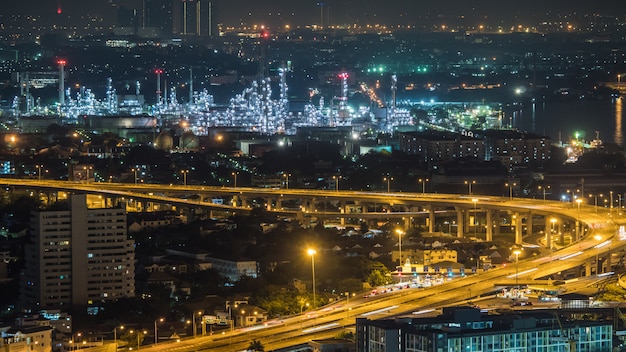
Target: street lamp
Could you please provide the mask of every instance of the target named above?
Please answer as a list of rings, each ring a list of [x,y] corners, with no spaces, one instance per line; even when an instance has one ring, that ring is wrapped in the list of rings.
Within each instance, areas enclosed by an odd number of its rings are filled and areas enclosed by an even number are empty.
[[[190,170],[181,170],[181,172],[183,176],[183,183],[185,187],[187,184],[187,175],[189,171]]]
[[[83,170],[84,170],[86,175],[84,180],[88,182],[90,178],[90,170],[92,170],[92,166],[83,166]]]
[[[140,350],[140,343],[141,345],[140,338],[140,334],[143,333],[144,335],[148,332],[144,331],[143,332],[138,330],[136,331],[137,339],[137,350]],[[135,331],[131,330],[128,332],[132,335],[134,332]]]
[[[195,338],[197,333],[196,322],[195,314],[192,315],[193,323],[193,337]],[[198,316],[201,316],[203,312],[201,311],[197,312]]]
[[[289,189],[289,177],[292,175],[288,173],[283,173],[283,177],[285,177],[286,181],[285,185],[286,187],[284,188]]]
[[[117,346],[118,348],[117,341],[117,330],[118,326],[114,327],[114,342],[116,350],[117,352]],[[119,326],[120,330],[123,330],[124,328],[124,326]]]
[[[313,302],[312,306],[314,310],[316,306],[316,291],[315,272],[315,268],[314,264],[316,252],[316,250],[311,248],[307,250],[308,255],[311,256],[312,277],[312,282],[313,298]]]
[[[137,173],[138,169],[136,168],[132,168],[131,170],[134,174],[134,184],[137,184]]]
[[[72,349],[74,350],[78,349],[76,347],[76,343],[78,339],[82,335],[81,332],[77,332],[77,333],[72,335],[73,339],[68,342],[73,345]]]
[[[231,174],[234,178],[234,188],[237,188],[237,174],[238,176],[239,172],[232,172]]]
[[[158,344],[158,327],[157,323],[159,322],[163,322],[165,320],[162,318],[160,318],[154,321],[154,332],[155,330],[154,343],[155,345]]]
[[[513,187],[517,186],[516,185],[516,183],[515,183],[507,182],[509,183],[505,183],[505,187],[506,185],[509,189],[509,197],[510,201],[512,199],[513,191]],[[545,199],[545,190],[544,192],[544,201]]]
[[[401,268],[400,275],[400,284],[402,281],[402,269],[403,265],[402,256],[402,236],[404,233],[402,230],[398,229],[396,229],[396,233],[398,234],[399,240],[399,264]]]
[[[393,177],[391,177],[387,176],[386,178],[385,176],[383,180],[387,182],[387,193],[390,193],[390,181],[394,180],[393,179]]]
[[[335,180],[335,189],[337,193],[339,190],[339,181],[341,177],[342,176],[332,176],[333,180]]]
[[[42,173],[41,168],[42,170],[43,165],[36,165],[36,166],[38,170],[38,181],[41,181],[42,175]]]
[[[542,190],[543,194],[543,199],[545,202],[546,198],[546,190],[551,188],[551,186],[538,186],[538,189],[541,190]]]
[[[425,184],[430,181],[429,180],[428,178],[423,179],[419,178],[421,179],[418,179],[418,182],[422,184],[422,192],[424,195],[425,191]]]
[[[465,180],[467,181],[464,181],[464,184],[468,185],[468,193],[471,197],[472,193],[472,185],[475,184],[476,184],[476,182],[475,180],[469,181]]]

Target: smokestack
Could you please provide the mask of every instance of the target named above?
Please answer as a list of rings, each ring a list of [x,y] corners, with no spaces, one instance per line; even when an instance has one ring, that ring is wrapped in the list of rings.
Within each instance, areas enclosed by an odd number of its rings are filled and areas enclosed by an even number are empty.
[[[64,76],[64,66],[66,65],[66,61],[64,60],[60,60],[57,62],[59,65],[59,71],[60,69],[59,76],[59,102],[60,106],[64,106],[65,104],[65,97]]]

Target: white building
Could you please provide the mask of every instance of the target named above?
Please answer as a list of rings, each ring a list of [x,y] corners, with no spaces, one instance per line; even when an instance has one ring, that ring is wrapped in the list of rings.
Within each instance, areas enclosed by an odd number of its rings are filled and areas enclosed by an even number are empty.
[[[25,248],[25,267],[21,276],[21,289],[22,307],[35,310],[67,308],[93,305],[103,301],[135,296],[135,266],[134,241],[127,239],[126,214],[125,208],[87,208],[86,195],[72,195],[68,210],[38,211],[32,213],[30,223],[30,241]]]
[[[222,276],[232,281],[237,281],[240,277],[245,276],[256,278],[258,274],[258,263],[255,261],[241,259],[239,260],[233,260],[211,257],[207,257],[206,260],[211,263],[213,269],[214,269]]]
[[[16,326],[14,327],[8,326],[6,327],[0,327],[0,351],[5,352],[20,352],[24,351],[35,352],[48,352],[52,351],[52,327],[48,326]]]

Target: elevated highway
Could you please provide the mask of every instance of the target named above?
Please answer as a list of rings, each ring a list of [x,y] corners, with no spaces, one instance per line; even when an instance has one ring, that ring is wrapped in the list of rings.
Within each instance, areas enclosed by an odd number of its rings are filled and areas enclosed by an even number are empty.
[[[370,298],[359,298],[318,309],[303,316],[297,316],[269,322],[265,325],[231,331],[220,334],[142,348],[142,350],[161,351],[237,351],[244,350],[251,339],[261,340],[267,351],[300,344],[310,340],[330,337],[346,329],[352,328],[359,317],[378,318],[393,315],[419,313],[461,301],[468,298],[493,292],[495,283],[518,279],[525,282],[534,279],[544,279],[554,274],[576,267],[585,268],[600,256],[623,250],[626,240],[626,221],[618,214],[586,205],[515,198],[430,194],[345,192],[314,191],[306,190],[188,187],[180,187],[164,185],[137,185],[102,183],[42,182],[24,180],[2,179],[0,183],[10,187],[23,187],[48,191],[86,192],[114,197],[136,198],[142,200],[236,212],[250,211],[252,207],[219,205],[200,199],[196,201],[177,198],[181,194],[204,194],[208,197],[213,195],[260,197],[297,197],[304,200],[323,198],[356,202],[368,202],[392,205],[454,207],[456,211],[479,210],[509,211],[515,214],[529,213],[538,214],[547,219],[554,217],[574,224],[578,232],[570,246],[546,250],[543,255],[519,260],[518,264],[498,268],[457,279],[430,288],[401,290]],[[339,212],[309,212],[305,209],[287,210],[269,207],[268,210],[280,215],[299,217],[326,215],[340,217],[356,215]],[[546,229],[551,226],[546,220]]]
[[[201,209],[208,212],[219,212],[223,214],[246,213],[255,208],[261,207],[277,215],[297,219],[306,225],[319,220],[338,220],[342,223],[349,219],[396,219],[407,227],[418,222],[430,232],[443,231],[442,218],[446,218],[448,223],[454,223],[457,238],[473,233],[482,235],[489,241],[499,235],[501,228],[513,229],[516,243],[521,244],[523,235],[529,235],[541,231],[545,234],[546,246],[552,248],[552,237],[567,232],[577,239],[589,231],[585,223],[597,223],[583,221],[582,214],[594,214],[605,217],[605,213],[598,213],[598,208],[586,205],[532,199],[444,194],[387,193],[286,189],[238,188],[144,184],[92,183],[57,181],[20,180],[3,178],[0,183],[6,186],[28,188],[50,193],[61,191],[68,192],[84,192],[101,195],[106,198],[102,205],[110,206],[120,202],[135,203],[135,209],[145,211],[152,208],[150,204],[160,204],[159,208],[170,207]],[[221,199],[219,205],[213,199]],[[289,202],[293,207],[283,206]]]

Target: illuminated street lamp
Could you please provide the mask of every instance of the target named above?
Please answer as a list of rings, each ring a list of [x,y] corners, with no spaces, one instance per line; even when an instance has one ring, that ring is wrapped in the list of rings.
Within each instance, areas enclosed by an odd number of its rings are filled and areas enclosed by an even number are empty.
[[[283,178],[284,176],[286,180],[285,187],[287,189],[289,189],[289,177],[292,175],[288,173],[283,173]]]
[[[145,331],[141,331],[137,330],[136,332],[137,338],[137,350],[140,350],[140,343],[141,345],[140,338],[140,334],[143,333],[144,335],[148,333]],[[131,330],[128,332],[132,335],[134,332],[135,331]]]
[[[404,233],[402,230],[398,229],[396,229],[396,233],[398,234],[399,240],[399,264],[401,269],[400,270],[400,283],[402,283],[402,269],[403,265],[402,254],[402,236]]]
[[[464,181],[464,184],[468,185],[468,193],[471,197],[472,193],[472,185],[475,184],[476,184],[476,182],[475,180],[469,181],[465,180],[467,181]]]
[[[401,267],[403,265],[402,256],[402,236],[404,233],[405,232],[399,229],[396,229],[396,233],[398,234],[399,240],[399,263]]]
[[[509,183],[505,183],[505,186],[509,188],[509,197],[510,201],[512,199],[513,191],[513,187],[517,186],[515,182],[507,182]],[[545,199],[545,189],[544,191],[544,201]]]
[[[193,331],[193,337],[195,338],[197,333],[196,322],[195,314],[192,315],[193,325],[192,323]],[[197,312],[198,316],[201,316],[203,312],[201,311]]]
[[[85,173],[85,181],[88,182],[90,178],[90,170],[92,170],[92,166],[83,166],[83,169]]]
[[[315,268],[314,264],[316,252],[316,250],[311,248],[307,250],[308,255],[311,256],[312,277],[312,282],[313,298],[313,302],[312,306],[314,310],[316,307],[316,291],[315,272]]]
[[[422,184],[422,192],[424,195],[425,191],[425,184],[430,181],[429,180],[428,178],[423,179],[419,178],[421,179],[418,179],[418,182]]]
[[[387,182],[387,193],[390,193],[390,183],[393,179],[393,177],[387,176],[386,178],[385,176],[383,180]]]
[[[114,327],[114,342],[116,350],[117,352],[117,346],[118,348],[117,341],[117,331],[118,327],[116,327],[118,326]],[[124,326],[123,325],[119,327],[120,330],[124,330]]]
[[[158,344],[158,322],[162,322],[165,320],[162,318],[160,318],[154,321],[154,332],[155,330],[154,343],[155,345]]]
[[[36,165],[36,166],[38,170],[38,181],[41,181],[42,175],[42,171],[43,165]]]
[[[537,187],[539,188],[537,189],[542,190],[543,195],[543,199],[545,202],[546,198],[546,190],[551,188],[551,186],[541,186],[541,185]]]
[[[187,184],[187,175],[189,172],[189,170],[181,170],[181,172],[183,176],[183,183],[185,187]]]
[[[134,174],[134,184],[137,184],[137,175],[138,169],[136,168],[132,168],[131,170]]]
[[[237,174],[238,176],[239,172],[232,172],[231,174],[234,178],[234,188],[237,188]]]
[[[332,177],[334,181],[335,179],[335,189],[337,193],[339,190],[339,181],[341,177],[342,176],[337,176],[333,175]]]
[[[596,194],[594,195],[590,194],[589,197],[592,197],[593,195],[594,199],[595,211],[597,214],[598,210],[598,196],[602,198],[603,196],[603,194]]]

